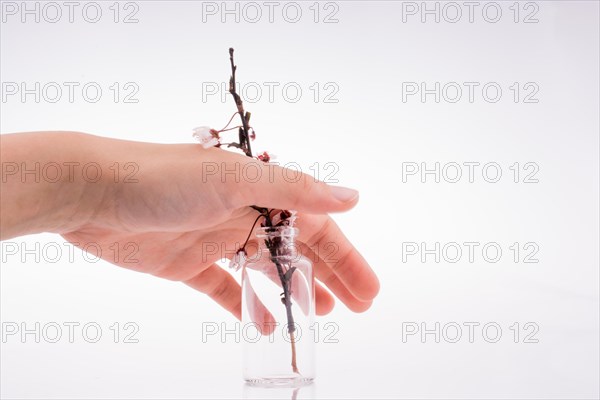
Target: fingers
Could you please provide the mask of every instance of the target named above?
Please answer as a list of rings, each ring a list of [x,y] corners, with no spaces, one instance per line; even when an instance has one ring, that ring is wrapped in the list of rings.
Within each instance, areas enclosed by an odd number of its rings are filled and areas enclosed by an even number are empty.
[[[319,181],[308,175],[295,170],[287,169],[271,164],[266,164],[262,162],[245,157],[241,157],[226,164],[234,164],[229,166],[230,170],[235,170],[235,164],[240,163],[237,167],[244,171],[253,171],[244,173],[236,184],[236,189],[239,193],[233,195],[235,199],[233,202],[235,206],[240,207],[254,205],[280,209],[290,209],[310,213],[321,213],[345,211],[350,209],[358,202],[358,192],[352,189],[335,186],[331,186]]]
[[[335,305],[334,297],[320,283],[314,280],[315,292],[315,311],[317,315],[325,315],[329,313]],[[306,316],[308,312],[308,289],[303,277],[299,277],[298,274],[303,272],[295,272],[292,276],[292,297],[298,304]],[[275,266],[270,270],[262,271],[272,281],[278,285],[282,286]],[[250,242],[254,244],[248,248],[248,254],[249,260],[256,256],[256,244],[254,240]],[[317,257],[312,252],[308,256],[304,249],[310,251],[304,244],[304,248],[300,249],[301,253],[311,260]],[[324,265],[323,261],[319,261]]]
[[[291,292],[292,298],[298,305],[304,314],[308,316],[309,310],[310,300],[309,296],[310,292],[304,277],[299,276],[300,272],[295,272],[292,276],[292,288]],[[318,282],[314,281],[315,291],[315,311],[317,315],[324,315],[330,313],[336,303],[332,295],[321,285]],[[271,272],[262,271],[266,275],[276,284],[281,287],[281,281],[274,266]]]
[[[228,273],[217,265],[212,263],[212,265],[184,283],[193,288],[207,295],[224,308],[230,312],[237,318],[241,320],[241,288],[235,279]],[[250,285],[248,280],[245,281],[249,284],[246,291],[246,301],[251,320],[256,323],[259,331],[264,335],[268,335],[272,333],[275,328],[275,319],[260,300]]]
[[[248,273],[244,268],[243,273],[244,284],[245,286],[244,292],[246,303],[246,310],[249,314],[250,320],[255,323],[257,328],[262,335],[270,335],[275,330],[276,322],[273,316],[264,305],[252,287],[251,281],[248,277]]]
[[[344,235],[332,219],[326,215],[303,215],[298,218],[297,224],[300,229],[299,240],[304,243],[323,260],[326,266],[319,264],[320,279],[339,297],[342,287],[346,289],[358,300],[364,302],[370,302],[377,294],[380,287],[378,278],[365,260]]]
[[[351,311],[360,313],[365,311],[370,308],[372,301],[361,301],[352,294],[336,276],[328,265],[309,248],[305,244],[299,243],[299,246],[303,255],[311,260],[315,268],[316,277],[332,290],[332,291]],[[334,307],[334,299],[324,287],[319,284],[316,286],[317,308],[317,315],[325,315]],[[330,301],[327,296],[331,299]]]
[[[315,281],[315,286],[316,308],[316,315],[325,315],[332,311],[335,305],[335,301],[333,296],[319,283]]]
[[[227,272],[215,264],[212,265],[184,283],[193,288],[201,292],[206,294],[224,308],[233,314],[237,318],[241,320],[241,287],[233,277]]]

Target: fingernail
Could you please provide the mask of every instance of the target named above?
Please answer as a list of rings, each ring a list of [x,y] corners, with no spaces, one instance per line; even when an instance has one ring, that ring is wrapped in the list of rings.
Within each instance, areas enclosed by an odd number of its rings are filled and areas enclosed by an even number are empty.
[[[338,186],[330,186],[331,192],[335,198],[342,202],[349,202],[357,198],[359,194],[356,190],[344,187]]]

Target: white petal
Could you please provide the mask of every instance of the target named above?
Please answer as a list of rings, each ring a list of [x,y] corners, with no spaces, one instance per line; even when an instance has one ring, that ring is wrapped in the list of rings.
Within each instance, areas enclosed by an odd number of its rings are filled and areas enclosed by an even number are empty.
[[[246,253],[243,251],[241,251],[237,253],[239,256],[239,262],[240,266],[244,266],[246,263]]]
[[[235,269],[235,271],[237,271],[241,268],[245,266],[246,262],[246,254],[244,250],[237,251],[230,261],[229,266],[229,268]]]
[[[193,137],[202,142],[209,139],[213,137],[213,136],[210,131],[211,129],[210,127],[202,126],[200,127],[194,128],[193,133]]]
[[[216,146],[219,142],[219,140],[218,139],[211,136],[211,138],[206,140],[203,140],[201,143],[203,147],[205,149]]]

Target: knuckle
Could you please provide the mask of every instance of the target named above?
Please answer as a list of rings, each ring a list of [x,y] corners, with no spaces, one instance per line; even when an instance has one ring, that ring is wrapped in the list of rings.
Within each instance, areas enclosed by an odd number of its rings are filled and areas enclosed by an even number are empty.
[[[333,221],[328,217],[326,217],[321,225],[319,229],[318,229],[309,237],[307,241],[307,245],[312,248],[316,248],[319,249],[321,244],[325,239],[328,235],[333,225]]]
[[[333,255],[331,264],[331,268],[336,274],[347,265],[349,261],[353,255],[356,250],[351,248],[342,253],[341,255],[337,257]]]
[[[224,280],[220,281],[209,290],[207,294],[211,297],[215,299],[222,299],[227,298],[228,295],[230,291],[229,288],[228,282]]]

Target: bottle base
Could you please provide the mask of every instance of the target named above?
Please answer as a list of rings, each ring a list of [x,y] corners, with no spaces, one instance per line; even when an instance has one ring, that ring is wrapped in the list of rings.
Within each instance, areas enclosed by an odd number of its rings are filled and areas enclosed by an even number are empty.
[[[297,375],[283,375],[281,376],[274,376],[254,378],[245,378],[246,383],[251,386],[264,387],[299,387],[309,385],[314,381],[314,378],[305,377]]]

